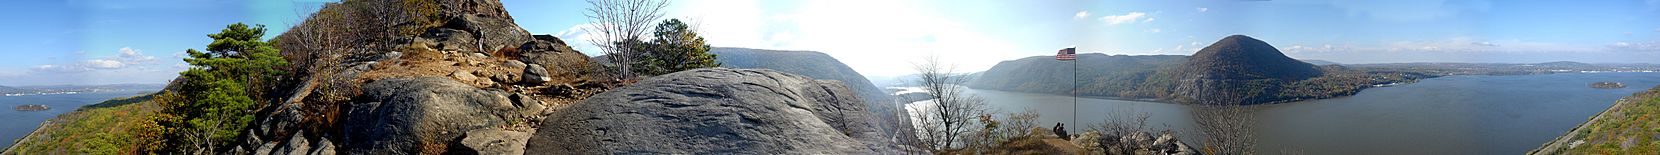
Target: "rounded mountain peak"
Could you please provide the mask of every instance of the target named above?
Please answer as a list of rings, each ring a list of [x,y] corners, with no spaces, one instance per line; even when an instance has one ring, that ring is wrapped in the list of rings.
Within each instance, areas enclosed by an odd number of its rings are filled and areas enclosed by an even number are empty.
[[[1191,73],[1200,73],[1195,78],[1218,79],[1257,79],[1270,78],[1286,80],[1299,80],[1321,75],[1321,71],[1314,65],[1288,57],[1271,45],[1263,41],[1244,35],[1230,35],[1200,50],[1190,57],[1189,61],[1185,62],[1184,67]]]

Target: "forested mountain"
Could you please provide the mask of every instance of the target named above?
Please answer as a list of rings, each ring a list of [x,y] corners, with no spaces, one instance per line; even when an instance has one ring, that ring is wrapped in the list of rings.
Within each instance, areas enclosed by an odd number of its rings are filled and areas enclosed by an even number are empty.
[[[1174,55],[1131,56],[1125,55],[1108,55],[1097,53],[1078,54],[1076,62],[1079,91],[1080,95],[1101,96],[1118,96],[1120,92],[1132,90],[1160,68],[1170,67],[1185,61],[1186,56]],[[1004,61],[985,71],[968,83],[970,88],[1031,92],[1066,94],[1071,88],[1072,70],[1074,66],[1073,62],[1057,61],[1051,56],[1034,56],[1015,60]]]
[[[1359,69],[1335,65],[1317,66],[1288,57],[1264,41],[1241,35],[1232,35],[1224,38],[1190,56],[1169,55],[1135,56],[1092,54],[1080,54],[1077,63],[1077,90],[1079,95],[1087,96],[1153,99],[1169,102],[1193,104],[1258,104],[1344,96],[1375,85],[1409,81],[1433,76],[1424,73],[1363,68]],[[968,84],[971,88],[1044,93],[1067,94],[1072,87],[1072,62],[1058,61],[1049,56],[1035,56],[999,63]]]

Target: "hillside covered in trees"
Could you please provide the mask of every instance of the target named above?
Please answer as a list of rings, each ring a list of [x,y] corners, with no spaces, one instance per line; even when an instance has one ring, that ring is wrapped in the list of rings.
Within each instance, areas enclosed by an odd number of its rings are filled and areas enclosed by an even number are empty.
[[[1077,61],[1077,93],[1082,96],[1090,96],[1135,99],[1149,99],[1169,102],[1199,104],[1260,104],[1335,97],[1354,94],[1362,89],[1386,84],[1411,82],[1416,80],[1436,76],[1424,73],[1389,69],[1355,68],[1333,65],[1317,66],[1287,57],[1266,42],[1241,35],[1233,35],[1222,39],[1191,56],[1165,55],[1136,56],[1093,54],[1080,54]],[[1072,88],[1073,77],[1071,62],[1058,61],[1049,56],[1035,56],[998,63],[968,84],[970,88],[1044,93],[1067,94]]]
[[[1655,87],[1642,92],[1635,93],[1631,96],[1620,99],[1616,103],[1565,134],[1543,145],[1539,148],[1531,151],[1527,154],[1653,154],[1660,153],[1660,123],[1659,119],[1660,115],[1660,87]]]

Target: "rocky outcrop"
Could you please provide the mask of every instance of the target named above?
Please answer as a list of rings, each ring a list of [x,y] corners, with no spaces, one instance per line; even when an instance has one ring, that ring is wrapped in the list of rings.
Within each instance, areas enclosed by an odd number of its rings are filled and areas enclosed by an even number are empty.
[[[541,72],[536,72],[526,71],[527,74],[534,73],[539,73],[551,79],[572,79],[581,75],[588,75],[592,74],[592,68],[597,68],[588,56],[574,50],[562,41],[550,35],[536,35],[534,41],[526,42],[517,49],[520,53],[518,60],[526,63],[535,64],[542,68]],[[531,80],[544,80],[542,79],[528,79]]]
[[[883,133],[890,137],[905,137],[911,131],[908,119],[900,116],[909,116],[896,103],[893,96],[878,88],[862,75],[845,64],[825,53],[810,51],[791,51],[722,47],[714,47],[709,52],[717,55],[717,61],[721,63],[723,67],[736,68],[767,69],[810,77],[815,79],[839,81],[849,88],[864,101],[869,113],[875,114],[879,124],[879,128],[883,128]]]
[[[510,154],[521,149],[538,122],[557,107],[578,101],[611,87],[615,83],[588,80],[594,72],[590,71],[591,61],[553,36],[533,36],[516,25],[498,0],[395,1],[391,0],[349,0],[326,5],[314,16],[272,41],[299,71],[274,95],[282,98],[259,109],[249,130],[236,148],[220,151],[226,154],[317,154],[338,152],[348,154],[426,154],[449,153],[478,154]],[[339,17],[384,17],[388,25],[372,25],[378,22]],[[384,28],[397,32],[367,32],[352,28]],[[419,16],[398,16],[397,13],[432,13]]]
[[[860,99],[838,81],[819,80],[768,70],[714,68],[684,71],[655,77],[591,97],[581,103],[551,115],[528,142],[525,153],[535,154],[837,154],[872,154],[893,152],[891,144],[880,139],[875,126]]]
[[[1072,140],[1073,143],[1085,145],[1093,152],[1099,152],[1116,155],[1121,154],[1152,155],[1190,155],[1200,153],[1188,144],[1181,141],[1172,133],[1168,133],[1158,134],[1156,138],[1151,134],[1147,132],[1130,132],[1122,135],[1104,134],[1095,131],[1091,131],[1079,135],[1078,137]]]
[[[366,102],[354,104],[346,114],[347,123],[342,126],[345,130],[343,134],[342,147],[350,154],[397,154],[436,153],[455,146],[450,143],[459,140],[462,135],[477,129],[496,130],[489,127],[510,126],[515,122],[521,123],[530,122],[533,116],[543,110],[541,106],[531,106],[510,100],[507,93],[499,91],[478,89],[446,78],[425,77],[423,78],[393,78],[369,83],[365,88]],[[507,141],[521,141],[525,139],[508,139]]]

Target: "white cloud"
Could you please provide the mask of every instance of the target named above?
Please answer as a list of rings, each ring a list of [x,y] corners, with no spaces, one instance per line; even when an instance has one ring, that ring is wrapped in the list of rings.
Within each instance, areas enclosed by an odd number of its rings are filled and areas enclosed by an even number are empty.
[[[601,36],[600,34],[594,33],[588,33],[587,31],[593,27],[594,27],[600,24],[579,24],[581,25],[576,25],[561,31],[555,34],[553,34],[566,42],[567,46],[571,46],[572,48],[590,56],[596,56],[604,53],[601,50],[591,43],[590,40]]]
[[[30,69],[37,72],[79,72],[90,71],[91,69],[89,68],[77,66],[50,65],[40,65]]]
[[[124,47],[119,49],[116,56],[111,57],[91,59],[65,64],[53,64],[39,65],[30,69],[40,72],[81,72],[99,70],[109,70],[122,69],[145,64],[150,64],[158,60],[155,56],[146,55],[140,50],[129,47]]]
[[[1283,52],[1290,53],[1312,53],[1335,52],[1342,52],[1353,51],[1357,48],[1351,45],[1341,45],[1323,44],[1321,45],[1313,46],[1293,45],[1289,47],[1283,47],[1279,49]]]
[[[1565,44],[1559,43],[1526,41],[1514,39],[1506,40],[1482,40],[1466,37],[1452,37],[1447,39],[1435,40],[1403,41],[1392,42],[1384,45],[1384,51],[1405,51],[1428,52],[1573,52],[1596,51],[1596,47]]]
[[[1607,45],[1607,47],[1617,51],[1643,52],[1660,52],[1660,41],[1644,43],[1641,42],[1635,43],[1620,41]]]
[[[1481,41],[1483,42],[1474,42],[1470,43],[1473,45],[1482,46],[1496,47],[1501,46],[1498,44],[1486,41]]]
[[[143,63],[152,62],[157,60],[157,58],[153,56],[143,54],[142,51],[128,47],[124,47],[119,49],[119,53],[118,60],[133,63]]]
[[[1199,7],[1195,9],[1199,12],[1206,12],[1210,9],[1208,8],[1203,7]]]
[[[96,59],[88,60],[83,62],[82,64],[87,67],[97,69],[116,69],[121,68],[126,66],[126,63],[119,61],[114,60]]]
[[[707,24],[701,30],[711,45],[719,47],[736,47],[785,50],[806,50],[822,52],[836,58],[862,74],[876,76],[909,74],[911,63],[930,53],[937,53],[941,60],[959,64],[958,69],[965,71],[983,70],[1007,58],[1024,56],[1010,51],[1023,51],[1014,48],[1005,37],[994,37],[952,16],[933,9],[945,2],[870,0],[838,0],[834,1],[805,1],[786,3],[765,2],[768,6],[786,4],[795,6],[782,6],[793,9],[775,10],[760,10],[760,1],[724,1],[718,4],[693,4],[682,6],[673,6],[668,16],[684,16],[702,20]],[[1080,11],[1077,15],[1083,13],[1083,19],[1089,19],[1089,13]]]
[[[1139,20],[1147,15],[1142,12],[1131,12],[1123,15],[1117,15],[1105,16],[1101,18],[1104,22],[1105,21],[1110,25],[1114,25],[1128,23],[1133,23]]]
[[[1148,32],[1157,33],[1162,32],[1162,29],[1156,28],[1151,28],[1153,29],[1149,29]]]
[[[1090,16],[1089,12],[1085,11],[1080,11],[1076,13],[1074,17],[1076,18],[1074,19],[1082,19],[1087,18]]]
[[[1155,20],[1157,18],[1153,18],[1149,17],[1149,18],[1144,19],[1146,20],[1142,20],[1142,23],[1145,23],[1150,22]]]

